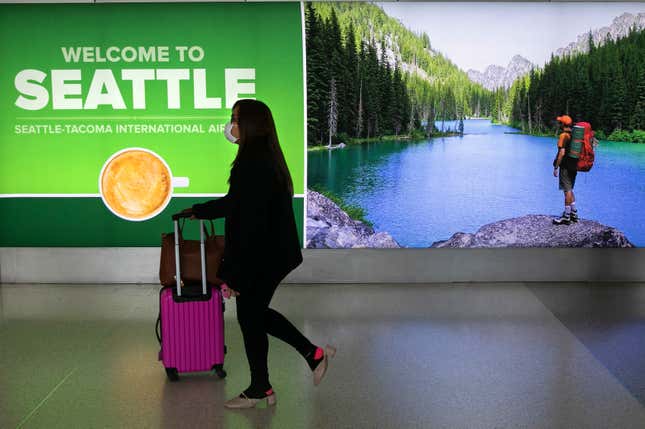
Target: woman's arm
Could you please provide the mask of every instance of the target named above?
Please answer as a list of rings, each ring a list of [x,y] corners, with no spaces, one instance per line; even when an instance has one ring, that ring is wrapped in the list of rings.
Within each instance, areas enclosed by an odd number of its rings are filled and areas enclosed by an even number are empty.
[[[192,206],[192,211],[195,217],[201,219],[215,219],[225,217],[229,215],[231,208],[231,196],[228,194],[216,200],[212,200],[201,204],[196,204]]]

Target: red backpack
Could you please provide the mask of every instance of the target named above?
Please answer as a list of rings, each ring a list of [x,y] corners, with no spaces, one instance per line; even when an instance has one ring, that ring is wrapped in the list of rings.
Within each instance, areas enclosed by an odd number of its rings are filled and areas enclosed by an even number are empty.
[[[575,124],[574,128],[580,127],[585,131],[581,133],[572,132],[572,146],[579,150],[577,166],[578,171],[586,172],[590,171],[593,166],[595,158],[594,150],[593,146],[594,134],[590,124],[586,122],[579,122]]]

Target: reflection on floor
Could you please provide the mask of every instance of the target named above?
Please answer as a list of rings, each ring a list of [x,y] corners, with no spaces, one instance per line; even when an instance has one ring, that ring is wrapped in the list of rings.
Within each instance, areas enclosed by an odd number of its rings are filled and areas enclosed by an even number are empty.
[[[297,353],[278,341],[271,339],[269,365],[279,404],[274,408],[232,412],[222,409],[222,402],[248,386],[248,372],[233,304],[226,308],[226,340],[229,352],[225,366],[230,375],[223,381],[209,375],[188,375],[177,383],[169,383],[157,358],[158,346],[153,330],[158,310],[158,287],[154,285],[0,285],[0,428],[54,428],[322,428],[641,428],[645,427],[645,285],[481,284],[473,285],[282,285],[273,304],[317,343],[334,343],[339,350],[322,385],[314,388],[307,366]]]

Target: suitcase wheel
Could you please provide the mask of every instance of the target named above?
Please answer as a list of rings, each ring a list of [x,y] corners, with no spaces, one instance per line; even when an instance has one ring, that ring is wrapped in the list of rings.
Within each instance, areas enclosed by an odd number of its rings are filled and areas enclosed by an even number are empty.
[[[179,377],[178,372],[176,368],[166,368],[166,372],[168,379],[172,382],[174,382],[179,381]]]
[[[216,364],[218,365],[214,365],[212,369],[213,369],[219,378],[221,379],[225,378],[227,374],[225,370],[223,369],[223,365],[221,364]]]

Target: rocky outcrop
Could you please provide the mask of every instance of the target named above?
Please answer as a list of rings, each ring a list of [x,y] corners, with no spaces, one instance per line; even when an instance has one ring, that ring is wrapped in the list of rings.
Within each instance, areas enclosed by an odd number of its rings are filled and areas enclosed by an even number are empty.
[[[489,65],[484,72],[473,70],[468,70],[467,74],[470,80],[480,84],[490,90],[495,90],[499,88],[510,88],[513,83],[516,79],[529,73],[535,66],[530,61],[519,55],[515,55],[511,60],[506,68],[496,65]]]
[[[504,220],[486,225],[473,234],[459,232],[453,235],[450,239],[433,243],[431,247],[436,248],[490,248],[513,247],[559,247],[590,248],[594,247],[605,248],[618,248],[635,247],[621,231],[594,221],[582,219],[578,222],[570,225],[554,225],[552,221],[554,217],[542,215],[528,215],[522,217]]]
[[[336,204],[318,192],[307,190],[307,248],[399,248],[399,244],[388,234],[384,232],[375,232],[373,228],[361,222],[352,219]]]
[[[625,13],[615,18],[609,26],[594,30],[590,33],[595,46],[603,46],[607,39],[616,40],[627,36],[631,30],[642,31],[645,27],[645,11],[636,15],[629,13]],[[565,47],[559,49],[555,52],[555,56],[561,57],[571,55],[578,53],[585,53],[589,51],[589,32],[579,34],[576,40]]]

